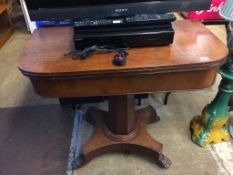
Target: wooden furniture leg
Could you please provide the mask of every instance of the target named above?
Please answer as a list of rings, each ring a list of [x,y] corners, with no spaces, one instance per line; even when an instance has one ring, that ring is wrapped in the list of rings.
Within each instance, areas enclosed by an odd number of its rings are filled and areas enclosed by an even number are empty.
[[[96,129],[94,134],[92,138],[87,143],[82,146],[82,152],[77,161],[79,163],[76,165],[76,169],[87,163],[92,159],[99,155],[107,152],[120,151],[132,152],[145,154],[149,156],[154,159],[159,166],[165,168],[169,168],[172,162],[161,153],[162,149],[162,144],[155,140],[150,136],[146,130],[147,123],[153,123],[159,120],[155,110],[150,106],[146,108],[135,111],[134,108],[134,95],[123,95],[121,96],[116,96],[110,97],[109,102],[109,111],[105,112],[95,108],[91,108],[87,113],[87,120],[91,123],[95,125]]]
[[[6,5],[4,4],[3,0],[0,0],[0,25],[1,23],[0,28],[0,48],[2,47],[11,36],[13,33],[14,32],[13,25],[7,11]]]

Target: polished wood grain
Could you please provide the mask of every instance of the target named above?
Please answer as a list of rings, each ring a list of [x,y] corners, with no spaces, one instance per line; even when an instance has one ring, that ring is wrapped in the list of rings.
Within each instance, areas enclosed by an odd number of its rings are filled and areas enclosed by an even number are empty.
[[[33,85],[35,92],[42,96],[55,97],[75,97],[98,96],[109,96],[109,108],[108,112],[101,111],[96,109],[90,109],[88,113],[94,119],[88,118],[89,121],[96,125],[96,131],[92,139],[82,147],[82,153],[78,162],[77,167],[81,166],[100,154],[111,151],[132,151],[145,154],[154,158],[159,166],[167,168],[171,165],[171,161],[162,154],[162,144],[150,137],[145,128],[147,121],[154,122],[158,120],[156,112],[151,106],[137,111],[134,110],[134,98],[132,94],[159,91],[171,91],[201,89],[211,86],[214,82],[216,77],[218,67],[224,63],[228,50],[218,39],[199,22],[183,21],[177,21],[172,24],[175,30],[174,44],[165,46],[129,49],[129,53],[126,65],[119,67],[112,64],[113,53],[101,53],[93,55],[84,60],[73,60],[64,56],[63,54],[73,49],[72,33],[72,29],[68,27],[38,29],[29,40],[18,60],[18,67],[24,75],[29,77]]]
[[[112,65],[112,60],[114,53],[106,53],[96,54],[84,60],[73,60],[64,56],[65,53],[73,49],[73,44],[72,37],[73,33],[72,28],[68,27],[50,28],[44,28],[36,30],[26,45],[21,55],[18,60],[18,65],[21,71],[26,75],[32,77],[59,76],[69,76],[69,75],[81,77],[90,76],[94,77],[98,74],[109,76],[127,72],[134,73],[155,73],[185,71],[195,69],[203,69],[216,67],[224,61],[223,57],[227,54],[227,50],[223,43],[218,40],[210,31],[206,29],[204,25],[199,22],[183,21],[177,21],[172,24],[175,30],[174,44],[167,46],[140,48],[129,49],[129,54],[127,58],[127,65],[120,67]]]
[[[112,133],[117,133],[120,135],[126,135],[133,131],[135,131],[135,120],[134,103],[134,99],[135,99],[134,95],[129,95],[127,96],[124,95],[120,96],[111,96],[109,99],[109,111],[111,118],[107,121],[108,127]]]
[[[6,10],[6,6],[0,1],[0,14],[4,12]]]
[[[14,31],[12,23],[10,18],[8,14],[6,6],[3,1],[0,0],[0,49],[6,42],[9,38],[10,38]]]
[[[91,118],[87,119],[96,126],[96,131],[91,140],[88,141],[82,148],[82,154],[78,158],[76,169],[84,165],[97,156],[101,154],[114,151],[117,152],[121,151],[126,152],[132,152],[138,154],[143,154],[148,156],[157,163],[160,167],[165,168],[169,168],[172,162],[162,154],[162,147],[163,145],[150,136],[145,127],[148,123],[153,123],[158,121],[159,119],[154,109],[150,105],[146,108],[138,110],[135,114],[136,116],[136,120],[135,125],[138,129],[137,135],[134,137],[129,137],[122,141],[115,139],[111,137],[105,137],[108,136],[108,131],[105,130],[106,126],[106,121],[109,116],[107,112],[99,110],[95,108],[90,108],[86,115]],[[127,135],[115,135],[119,138]]]
[[[56,28],[48,28],[38,29],[32,36],[26,45],[18,60],[18,65],[23,74],[30,78],[37,93],[43,96],[56,97],[77,97],[94,96],[115,95],[146,92],[161,91],[202,89],[211,86],[214,82],[218,68],[225,60],[228,50],[218,39],[199,22],[183,21],[178,21],[172,24],[176,32],[173,45],[156,47],[140,48],[134,48],[129,50],[129,54],[126,65],[121,67],[112,65],[113,53],[103,53],[94,55],[84,60],[73,60],[62,55],[72,49],[72,29],[68,27]]]
[[[209,87],[215,82],[216,73],[218,69],[214,68],[212,69],[181,72],[164,73],[160,73],[136,75],[124,75],[113,77],[105,77],[105,73],[100,79],[99,77],[93,78],[82,78],[72,77],[61,78],[47,77],[47,79],[39,78],[31,78],[34,89],[36,93],[42,96],[55,97],[74,97],[97,96],[105,96],[125,94],[135,94],[144,92],[165,91],[192,90],[197,89],[201,89]]]

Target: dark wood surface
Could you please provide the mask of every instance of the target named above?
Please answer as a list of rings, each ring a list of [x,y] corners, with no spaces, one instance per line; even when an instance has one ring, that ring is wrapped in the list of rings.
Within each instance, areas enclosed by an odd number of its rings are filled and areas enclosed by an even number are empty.
[[[126,65],[121,67],[112,65],[113,53],[103,53],[94,55],[84,60],[73,60],[62,55],[72,49],[72,28],[68,27],[38,29],[32,36],[26,45],[18,60],[18,66],[22,73],[31,79],[35,90],[39,95],[54,97],[74,97],[93,96],[116,95],[133,93],[176,90],[199,89],[211,86],[214,82],[218,66],[224,62],[228,51],[224,44],[199,22],[183,21],[177,21],[172,24],[176,32],[175,34],[174,43],[168,46],[151,47],[145,48],[134,48],[129,50],[129,54]]]
[[[148,156],[157,163],[160,167],[165,168],[169,168],[171,164],[170,160],[162,154],[162,149],[163,145],[150,136],[146,129],[146,125],[149,123],[154,123],[160,120],[155,111],[151,106],[146,107],[148,108],[141,109],[135,112],[136,118],[135,125],[137,133],[133,135],[129,134],[128,135],[124,134],[115,134],[111,133],[109,136],[109,127],[105,124],[108,117],[112,118],[107,112],[99,110],[95,108],[91,108],[87,113],[88,119],[91,123],[95,125],[96,129],[92,139],[83,145],[82,153],[78,159],[79,164],[77,164],[77,167],[81,167],[97,156],[104,153],[116,151],[131,152],[138,154],[140,153]],[[123,114],[120,118],[124,118]],[[120,121],[117,123],[121,125]],[[130,96],[127,100],[129,100]]]
[[[135,94],[145,92],[166,91],[185,90],[200,89],[212,86],[216,78],[217,68],[212,69],[180,72],[164,73],[149,74],[129,75],[125,74],[112,77],[110,77],[106,74],[101,75],[104,77],[88,78],[69,77],[63,78],[65,77],[56,78],[52,76],[45,79],[41,78],[31,78],[34,89],[36,93],[43,96],[54,97],[75,97],[98,96],[105,96],[127,94]]]
[[[23,72],[29,76],[53,76],[64,76],[72,74],[72,76],[95,76],[98,74],[108,73],[107,75],[129,72],[133,73],[146,72],[150,73],[163,72],[185,71],[195,69],[204,69],[216,67],[221,62],[223,62],[223,58],[226,54],[227,50],[223,43],[218,40],[214,35],[199,22],[182,21],[178,21],[173,24],[176,34],[175,32],[174,44],[167,46],[153,47],[130,49],[126,65],[121,67],[115,66],[112,63],[113,53],[103,53],[94,55],[85,60],[73,60],[63,56],[68,51],[72,50],[73,44],[72,38],[73,32],[71,27],[49,28],[44,28],[36,30],[26,45],[18,61],[18,66]]]
[[[109,99],[109,112],[104,112],[96,109],[92,109],[88,112],[95,120],[96,128],[96,132],[91,140],[82,147],[82,154],[79,158],[78,167],[89,161],[98,155],[110,151],[132,151],[146,154],[154,158],[160,166],[167,168],[171,165],[171,161],[161,154],[162,144],[152,139],[145,129],[146,121],[153,122],[157,121],[156,112],[150,107],[137,111],[134,110],[133,96],[127,94],[132,94],[148,92],[199,89],[209,87],[214,83],[218,67],[223,64],[228,51],[224,44],[219,40],[199,22],[181,21],[172,23],[175,30],[175,38],[173,44],[166,46],[139,48],[130,49],[126,65],[121,67],[115,66],[112,63],[113,53],[97,54],[90,57],[84,60],[73,60],[62,55],[72,49],[72,28],[67,27],[57,28],[45,28],[37,30],[31,37],[18,60],[18,65],[23,74],[30,78],[35,91],[40,95],[52,97],[74,97],[97,96],[111,96]]]
[[[117,131],[119,135],[126,135],[131,132],[135,130],[135,122],[134,103],[134,95],[129,95],[127,96],[123,95],[121,96],[113,96],[109,98],[109,114],[111,117],[111,119],[107,121],[108,127],[109,128],[111,132],[116,133]]]
[[[4,4],[3,0],[0,0],[0,48],[4,45],[6,41],[10,38],[14,31],[12,23],[7,11],[6,5]]]

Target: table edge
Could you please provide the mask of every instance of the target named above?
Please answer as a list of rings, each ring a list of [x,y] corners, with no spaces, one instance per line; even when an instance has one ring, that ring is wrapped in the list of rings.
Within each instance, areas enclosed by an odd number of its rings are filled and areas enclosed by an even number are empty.
[[[67,79],[74,78],[87,78],[108,77],[122,76],[139,75],[149,75],[166,73],[179,72],[195,71],[213,69],[213,68],[217,68],[224,64],[227,58],[226,56],[221,59],[216,61],[204,63],[188,64],[169,66],[169,70],[168,71],[168,66],[163,66],[154,68],[152,67],[145,68],[123,69],[116,70],[96,71],[88,72],[70,72],[50,73],[38,73],[26,71],[22,68],[19,65],[18,67],[22,74],[30,78],[41,78],[50,79],[69,78]]]

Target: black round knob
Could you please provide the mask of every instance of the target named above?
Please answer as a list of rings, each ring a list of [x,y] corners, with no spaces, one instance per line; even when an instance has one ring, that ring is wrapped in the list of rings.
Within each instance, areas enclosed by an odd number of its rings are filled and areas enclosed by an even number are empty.
[[[113,59],[113,64],[118,66],[122,66],[126,64],[126,56],[125,55],[117,54],[116,54]]]

